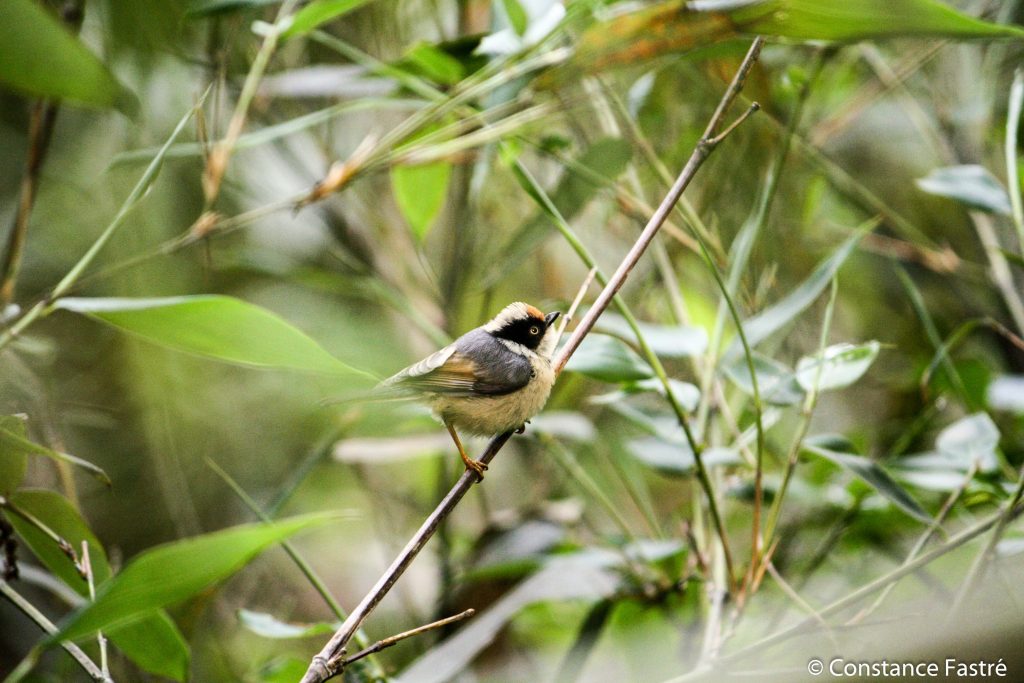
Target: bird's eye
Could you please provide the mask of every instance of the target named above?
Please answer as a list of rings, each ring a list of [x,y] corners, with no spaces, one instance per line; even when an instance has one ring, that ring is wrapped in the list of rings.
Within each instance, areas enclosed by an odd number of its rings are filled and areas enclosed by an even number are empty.
[[[530,334],[535,336],[538,335],[540,331],[538,326],[532,326],[529,331]]]

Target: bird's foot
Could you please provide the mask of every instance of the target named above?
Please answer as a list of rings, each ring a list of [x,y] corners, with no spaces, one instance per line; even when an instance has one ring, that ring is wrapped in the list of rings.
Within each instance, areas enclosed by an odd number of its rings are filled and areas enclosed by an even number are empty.
[[[484,471],[488,470],[488,465],[479,460],[467,459],[464,460],[467,470],[473,470],[478,476],[479,480],[483,481],[484,475]]]
[[[526,420],[522,425],[515,429],[515,434],[521,434],[525,433],[526,429],[526,424],[529,424],[530,420]]]

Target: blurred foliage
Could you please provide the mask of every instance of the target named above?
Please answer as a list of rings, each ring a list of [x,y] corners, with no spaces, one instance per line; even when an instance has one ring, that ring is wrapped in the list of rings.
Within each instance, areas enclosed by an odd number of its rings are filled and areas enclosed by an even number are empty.
[[[106,633],[113,680],[292,681],[456,479],[458,461],[444,431],[420,407],[358,401],[364,389],[519,300],[564,312],[593,264],[611,274],[693,150],[754,33],[769,41],[731,117],[756,100],[762,109],[729,135],[706,164],[621,292],[623,307],[605,314],[560,378],[547,409],[508,447],[365,626],[367,643],[473,607],[474,619],[406,641],[349,669],[347,679],[660,681],[718,664],[785,681],[812,656],[1003,658],[1017,678],[1024,669],[1019,637],[1022,530],[1014,520],[1024,485],[1024,227],[1016,136],[1024,93],[1019,2],[766,0],[685,2],[294,0],[5,0],[0,6],[0,218],[4,260],[0,274],[0,534],[5,572],[0,613],[0,674],[36,680],[89,680],[85,672],[10,599],[13,590],[101,662],[96,630]],[[717,529],[697,464],[705,465],[723,526]],[[903,578],[891,588],[875,582],[893,571]],[[341,509],[354,519],[322,526]]]

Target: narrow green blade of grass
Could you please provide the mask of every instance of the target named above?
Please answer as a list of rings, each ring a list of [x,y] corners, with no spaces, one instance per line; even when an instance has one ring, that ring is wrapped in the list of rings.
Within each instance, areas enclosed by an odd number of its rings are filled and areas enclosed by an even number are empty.
[[[58,632],[50,637],[49,643],[78,639],[100,630],[127,623],[145,616],[157,609],[183,601],[235,573],[266,548],[300,531],[338,519],[340,515],[333,513],[301,516],[270,524],[260,523],[240,526],[162,545],[144,552],[129,563],[123,571],[99,590],[95,601],[71,615]]]
[[[858,230],[824,261],[820,263],[808,277],[800,285],[778,302],[746,321],[744,327],[748,344],[753,347],[792,321],[801,313],[806,310],[828,285],[863,237],[867,230],[874,226],[873,221],[868,228]],[[734,359],[741,351],[741,344],[738,338],[731,343],[725,355],[727,359]]]
[[[216,295],[200,295],[162,298],[66,298],[58,300],[55,305],[61,309],[87,315],[151,342],[176,350],[235,364],[269,368],[280,368],[334,375],[356,376],[373,382],[375,378],[336,359],[312,339],[283,319],[265,309],[232,297]]]
[[[33,442],[22,436],[16,431],[12,431],[0,425],[0,452],[5,454],[40,455],[69,463],[86,471],[94,477],[110,486],[110,478],[101,468],[87,461],[72,455],[54,450]]]
[[[281,34],[284,39],[305,35],[328,22],[339,18],[371,1],[372,0],[315,0],[297,11],[288,27]]]

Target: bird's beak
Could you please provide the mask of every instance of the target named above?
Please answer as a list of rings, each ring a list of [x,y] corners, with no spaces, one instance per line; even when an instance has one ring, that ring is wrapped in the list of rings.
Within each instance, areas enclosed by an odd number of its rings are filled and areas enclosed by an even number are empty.
[[[556,321],[561,314],[560,312],[554,311],[546,314],[545,318],[545,322],[547,326],[549,326]]]

